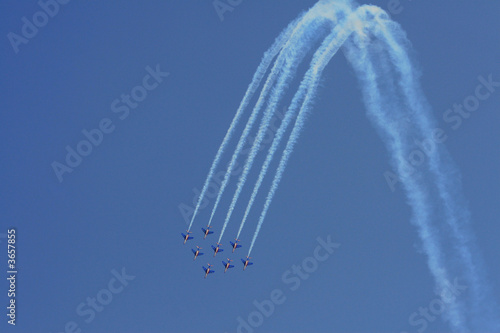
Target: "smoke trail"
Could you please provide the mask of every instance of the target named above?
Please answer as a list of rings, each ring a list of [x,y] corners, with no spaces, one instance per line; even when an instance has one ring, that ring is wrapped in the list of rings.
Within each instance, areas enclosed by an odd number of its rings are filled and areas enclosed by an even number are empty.
[[[470,228],[470,214],[461,193],[461,185],[458,172],[445,149],[432,144],[425,149],[428,160],[422,159],[418,168],[412,168],[407,160],[418,147],[418,143],[433,137],[433,119],[431,110],[421,90],[415,68],[408,56],[410,46],[402,29],[380,8],[373,6],[363,6],[356,10],[357,20],[351,16],[345,26],[337,25],[338,34],[328,36],[315,54],[313,60],[296,93],[267,155],[238,232],[238,237],[241,231],[274,155],[285,133],[300,104],[300,110],[282,156],[258,222],[248,253],[250,255],[268,210],[312,104],[323,69],[344,42],[346,56],[353,67],[360,82],[367,113],[386,145],[404,188],[412,211],[412,222],[417,228],[430,271],[434,278],[438,294],[443,298],[445,315],[453,330],[462,332],[475,331],[500,331],[499,308],[491,298],[485,271]],[[287,75],[296,65],[291,66],[290,61],[301,61],[286,44],[281,52],[270,74],[238,145],[245,140],[259,110],[273,84],[279,70],[284,66],[285,70],[276,86],[259,128],[259,133],[247,161],[220,235],[219,242],[228,222],[252,164],[260,144],[262,131],[266,129],[273,111],[284,89]],[[471,294],[452,299],[444,299],[444,295],[450,289],[452,278],[464,278]],[[211,220],[229,177],[227,172],[222,188],[212,213]],[[339,2],[322,0],[320,4],[333,6]],[[230,174],[235,159],[239,152],[238,147],[228,170]],[[311,20],[303,28],[306,32]],[[326,40],[331,42],[325,50]],[[353,30],[352,38],[348,39]]]
[[[287,87],[287,81],[294,76],[292,74],[281,76],[278,82],[274,88],[270,98],[256,137],[254,141],[244,166],[243,171],[239,179],[236,190],[227,213],[218,242],[220,242],[234,210],[235,206],[244,186],[254,161],[266,132],[269,127],[272,117]],[[323,17],[326,13],[322,11],[322,16],[318,17],[318,21],[311,23],[313,24],[317,24],[317,28],[311,30],[300,39],[299,51],[293,60],[292,66],[295,67],[301,62],[315,40],[322,36],[317,32],[318,28],[326,23],[330,25],[333,23],[332,20],[334,16],[329,15],[328,20],[324,22]],[[290,116],[285,116],[284,120]],[[283,72],[287,73],[288,69]]]
[[[473,241],[473,236],[469,229],[469,211],[464,207],[459,184],[454,177],[458,174],[444,148],[438,147],[428,148],[429,161],[426,169],[409,172],[406,159],[416,148],[416,138],[423,141],[432,135],[432,114],[418,84],[417,75],[404,47],[409,44],[399,26],[390,20],[385,12],[375,6],[364,6],[357,9],[360,20],[355,25],[356,34],[345,46],[346,56],[353,66],[362,85],[365,104],[370,118],[376,125],[392,156],[392,161],[399,173],[413,212],[412,222],[416,225],[427,257],[429,268],[436,282],[438,294],[442,295],[452,286],[451,277],[464,276],[472,291],[472,304],[469,310],[465,299],[446,299],[446,316],[454,330],[466,333],[471,325],[476,330],[498,331],[498,309],[495,302],[488,297],[489,287],[484,276],[481,262]],[[250,255],[266,214],[303,124],[304,118],[314,97],[321,71],[312,74],[308,71],[287,113],[291,118],[295,106],[303,97],[304,85],[308,87],[302,107],[285,149],[262,212],[248,254]],[[267,157],[243,219],[244,223],[273,155],[288,123],[285,118]],[[447,224],[448,230],[441,225],[442,216]],[[450,242],[454,251],[446,251],[446,247]],[[451,240],[446,236],[451,229]],[[324,60],[323,68],[331,57]],[[370,34],[379,39],[373,41]],[[458,252],[458,264],[456,258]]]
[[[465,295],[457,300],[448,300],[446,306],[446,314],[452,328],[457,331],[466,332],[471,328],[475,331],[499,331],[498,309],[494,301],[488,297],[489,286],[485,281],[481,260],[473,242],[473,236],[469,228],[469,213],[462,197],[458,173],[444,148],[435,146],[434,142],[424,150],[430,159],[417,170],[409,172],[407,160],[416,149],[416,143],[432,138],[433,121],[432,114],[418,83],[418,76],[408,57],[409,42],[399,25],[389,19],[386,13],[376,7],[366,7],[365,20],[372,19],[375,24],[369,30],[379,40],[368,42],[358,39],[357,44],[346,43],[346,54],[356,71],[363,87],[366,107],[374,123],[378,126],[392,156],[393,163],[397,169],[413,210],[413,222],[418,228],[428,260],[430,270],[436,282],[438,292],[441,296],[451,286],[450,277],[463,277],[472,294],[472,304],[468,306]],[[409,123],[401,122],[405,118],[409,119]],[[374,48],[377,41],[379,48]],[[385,101],[380,95],[386,96]]]
[[[250,211],[252,207],[261,185],[274,156],[289,125],[296,115],[299,108],[313,79],[311,76],[314,68],[316,68],[317,63],[322,60],[326,53],[331,53],[330,59],[336,53],[341,44],[338,40],[339,32],[341,28],[337,25],[330,34],[325,39],[321,45],[315,53],[311,62],[310,68],[306,74],[293,98],[291,103],[274,138],[261,170],[247,206],[236,237],[238,238],[248,217]],[[337,49],[332,50],[332,46]],[[337,38],[337,42],[333,41]]]
[[[316,95],[316,92],[322,72],[330,60],[340,47],[353,31],[353,23],[354,15],[350,14],[345,25],[343,23],[334,29],[335,35],[329,35],[332,37],[326,51],[321,54],[316,61],[307,72],[300,86],[306,86],[307,90],[300,110],[281,159],[263,208],[249,249],[248,256],[250,255],[263,223],[268,210],[282,177],[289,158],[299,137],[300,133],[302,129],[307,115],[312,106],[312,103]],[[293,100],[300,100],[304,90],[300,88]],[[290,107],[296,107],[294,104]]]
[[[234,117],[219,149],[217,152],[202,189],[192,216],[188,229],[190,230],[207,190],[222,155],[233,134],[235,129],[246,107],[253,96],[272,61],[289,38],[303,15],[301,15],[296,20],[292,21],[276,39],[272,46],[265,52],[261,61],[258,67]]]
[[[391,100],[390,96],[394,96],[394,85],[392,81],[393,75],[387,65],[387,59],[384,59],[384,52],[373,47],[375,42],[357,35],[353,37],[354,41],[345,44],[346,56],[354,68],[361,83],[366,107],[368,115],[381,131],[381,135],[391,153],[393,162],[402,177],[402,182],[407,192],[408,199],[413,209],[413,223],[417,225],[420,236],[424,241],[423,247],[428,256],[428,264],[438,286],[439,290],[444,290],[449,282],[449,274],[445,267],[445,259],[439,245],[440,241],[433,225],[432,203],[430,191],[423,180],[424,176],[420,173],[409,176],[406,172],[404,161],[411,151],[407,136],[408,130],[391,111],[404,110],[399,101]],[[448,311],[455,327],[463,327],[462,316],[457,304],[453,305]],[[368,20],[367,14],[372,14],[370,10],[363,11],[358,10],[363,21]],[[371,30],[377,29],[377,26],[370,26]]]
[[[455,271],[454,274],[463,276],[466,282],[471,288],[471,303],[472,321],[471,325],[475,330],[488,331],[500,331],[499,307],[490,295],[491,288],[487,280],[483,262],[475,243],[474,235],[471,229],[470,213],[462,193],[460,175],[448,153],[444,147],[437,147],[433,141],[433,122],[431,109],[422,92],[412,65],[403,46],[409,44],[404,33],[399,25],[379,15],[375,19],[381,27],[376,36],[384,43],[389,53],[391,61],[399,74],[399,86],[407,101],[406,106],[414,115],[414,120],[423,140],[427,139],[427,146],[426,153],[429,159],[427,166],[432,178],[431,182],[437,187],[436,192],[442,207],[442,215],[452,239],[448,241],[453,245],[452,257],[457,257],[447,263],[450,269]]]
[[[316,3],[304,16],[294,29],[293,33],[282,49],[266,81],[254,108],[241,136],[234,152],[223,180],[208,223],[210,225],[223,193],[227,185],[233,168],[237,158],[240,153],[252,127],[269,93],[273,87],[275,81],[279,76],[282,89],[292,77],[298,63],[297,58],[301,59],[303,53],[306,53],[311,46],[308,38],[302,38],[312,32],[316,31],[316,10],[323,7]]]

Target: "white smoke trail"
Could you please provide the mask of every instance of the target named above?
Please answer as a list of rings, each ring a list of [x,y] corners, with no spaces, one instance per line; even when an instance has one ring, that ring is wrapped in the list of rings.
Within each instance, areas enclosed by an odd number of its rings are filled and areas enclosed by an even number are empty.
[[[259,129],[244,166],[243,171],[239,179],[236,190],[227,213],[219,238],[220,242],[231,217],[239,197],[246,182],[247,178],[265,135],[277,107],[287,87],[287,83],[294,75],[287,69],[283,71],[289,75],[282,75],[279,79],[268,101],[268,104],[260,125]],[[330,16],[325,22],[324,18],[325,12],[322,12],[322,15],[318,17],[316,22],[317,26],[315,29],[311,30],[301,38],[298,47],[299,52],[294,57],[291,66],[295,67],[302,62],[306,52],[308,52],[315,40],[321,37],[317,30],[321,26],[327,24],[332,25],[332,19]]]
[[[415,174],[410,177],[405,171],[404,158],[409,155],[412,147],[407,142],[408,129],[399,123],[397,117],[391,113],[403,108],[398,101],[392,100],[390,96],[394,96],[392,74],[384,62],[383,51],[379,49],[370,53],[368,47],[373,50],[374,42],[367,36],[354,35],[355,42],[345,44],[346,56],[354,68],[361,83],[364,95],[364,100],[369,116],[381,131],[382,136],[392,156],[393,162],[402,176],[401,180],[407,192],[408,200],[413,208],[414,222],[418,227],[419,234],[423,242],[424,250],[428,256],[428,265],[436,281],[439,290],[444,290],[449,284],[449,273],[445,267],[445,259],[439,245],[440,240],[433,224],[431,194],[421,174]],[[462,312],[457,304],[453,304],[448,311],[454,327],[464,327]],[[366,22],[370,18],[369,14],[373,15],[373,7],[366,7],[358,10],[362,20]],[[370,25],[370,30],[380,28],[374,25]]]
[[[210,225],[220,202],[220,200],[229,181],[230,176],[237,158],[243,148],[252,127],[261,109],[277,78],[280,78],[280,89],[283,89],[292,77],[298,63],[297,59],[301,59],[303,53],[306,53],[311,46],[308,38],[303,38],[304,36],[316,31],[317,25],[317,18],[316,11],[323,6],[316,3],[303,17],[298,23],[289,39],[285,44],[274,64],[248,121],[240,138],[232,157],[218,193],[208,224]]]
[[[353,24],[355,16],[350,14],[345,24],[341,24],[334,29],[335,35],[330,35],[329,43],[326,47],[326,51],[321,54],[311,66],[304,77],[301,86],[307,87],[302,105],[287,143],[282,156],[262,211],[253,237],[249,249],[248,256],[250,255],[261,228],[270,205],[281,180],[290,156],[298,139],[308,113],[311,108],[321,76],[322,72],[328,63],[352,32],[354,28]],[[297,102],[301,99],[304,92],[304,88],[298,91],[293,99]],[[291,109],[297,107],[296,105],[291,105]]]
[[[376,6],[364,6],[357,9],[361,24],[355,24],[356,33],[352,41],[347,42],[345,48],[347,57],[353,66],[362,84],[365,104],[370,117],[377,126],[389,150],[407,193],[408,200],[413,210],[413,223],[417,226],[424,250],[427,255],[429,268],[435,279],[438,292],[441,296],[452,285],[451,277],[463,275],[472,291],[472,305],[469,310],[464,299],[447,299],[446,316],[454,330],[467,333],[471,327],[485,331],[498,331],[498,313],[496,303],[488,297],[489,288],[481,270],[482,265],[475,251],[472,234],[468,228],[469,213],[462,203],[460,188],[453,177],[457,173],[443,148],[430,150],[428,167],[432,175],[432,180],[425,170],[419,170],[413,174],[408,173],[406,158],[415,150],[415,139],[431,137],[432,123],[431,113],[418,84],[417,76],[404,48],[409,43],[403,38],[404,34],[397,24],[389,20],[387,14]],[[262,212],[248,254],[250,255],[266,214],[303,124],[304,118],[315,95],[317,83],[309,82],[304,77],[308,90],[292,133],[285,149]],[[459,265],[454,258],[458,255],[446,253],[446,246],[449,241],[443,233],[441,214],[445,217],[453,238],[453,250],[458,251]],[[274,144],[282,137],[278,134],[265,162],[250,201],[251,206],[275,149]],[[302,84],[293,100],[298,103],[303,93]],[[404,123],[404,119],[414,120],[416,126]],[[317,73],[310,76],[308,80],[320,78]],[[370,35],[377,37],[379,42],[372,40]],[[248,207],[243,222],[248,215]],[[323,63],[328,64],[329,58]],[[284,119],[285,129],[287,124]]]
[[[422,161],[422,165],[409,172],[407,159],[418,147],[415,140],[422,141],[431,137],[434,123],[431,110],[421,90],[415,68],[408,57],[409,43],[399,25],[392,21],[384,11],[374,6],[361,6],[356,11],[357,19],[350,16],[347,25],[334,27],[340,31],[331,41],[327,52],[323,50],[325,43],[316,52],[312,63],[296,93],[267,155],[238,232],[239,236],[271,161],[288,126],[300,105],[300,110],[280,161],[256,228],[248,253],[250,255],[272,200],[280,182],[290,156],[297,141],[315,96],[321,72],[345,40],[344,50],[360,81],[367,113],[379,132],[391,155],[391,160],[399,175],[413,214],[412,223],[416,225],[431,274],[434,278],[438,294],[443,298],[445,315],[453,330],[459,332],[487,332],[500,331],[499,311],[496,302],[492,300],[483,265],[470,228],[470,214],[461,193],[459,175],[444,147],[431,146],[426,152],[429,161]],[[444,299],[443,294],[450,290],[452,278],[464,278],[471,295]],[[220,237],[219,243],[235,204],[255,156],[251,154],[245,167],[249,169],[241,177]],[[341,2],[323,0],[319,2],[326,6],[335,6]],[[259,133],[264,126],[268,126],[268,108],[262,121]],[[272,72],[286,63],[277,60]],[[275,89],[285,89],[279,83]],[[353,30],[352,39],[347,39]]]
[[[447,265],[455,274],[462,277],[470,288],[471,303],[467,312],[472,313],[470,326],[476,331],[478,330],[491,332],[500,330],[499,307],[491,297],[491,288],[487,280],[483,262],[477,248],[471,226],[470,213],[463,197],[459,172],[444,147],[437,147],[432,140],[434,128],[431,109],[422,93],[412,64],[404,47],[410,44],[400,26],[383,15],[376,15],[375,20],[381,28],[376,31],[376,36],[382,41],[390,56],[391,61],[398,72],[399,86],[406,101],[406,106],[409,110],[423,140],[427,139],[427,146],[426,153],[429,159],[427,166],[430,172],[429,182],[435,185],[438,198],[437,200],[441,203],[443,219],[446,223],[451,237],[449,241],[453,247]]]
[[[291,103],[274,138],[258,177],[247,206],[236,237],[239,238],[241,232],[261,186],[270,165],[285,133],[289,125],[295,116],[302,102],[313,79],[311,76],[314,68],[315,68],[317,63],[322,60],[326,53],[332,53],[332,57],[337,51],[341,44],[333,42],[332,41],[338,38],[340,27],[336,26],[332,31],[325,39],[315,53],[311,62],[310,68],[306,74],[293,98]],[[337,50],[331,50],[333,44],[334,49],[338,44]],[[341,23],[343,20],[339,20]]]
[[[221,157],[227,145],[231,138],[240,119],[243,114],[245,109],[259,86],[272,61],[276,56],[290,37],[296,26],[302,17],[301,14],[296,20],[292,21],[276,39],[272,46],[264,53],[263,57],[241,102],[219,149],[217,152],[204,184],[193,213],[188,229],[190,230],[200,207],[203,199],[207,191]]]

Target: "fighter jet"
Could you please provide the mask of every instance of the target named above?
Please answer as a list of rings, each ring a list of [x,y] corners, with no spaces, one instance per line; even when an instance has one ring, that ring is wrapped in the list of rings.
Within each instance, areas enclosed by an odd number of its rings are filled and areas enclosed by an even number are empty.
[[[242,246],[237,243],[241,240],[238,239],[235,239],[235,242],[234,243],[230,241],[230,243],[232,247],[232,250],[233,254],[236,248],[240,248]]]
[[[248,259],[252,258],[248,256],[247,255],[246,260],[241,259],[241,260],[244,265],[243,270],[245,270],[246,269],[248,265],[253,265],[253,263],[248,261],[250,260]]]
[[[227,259],[227,263],[223,261],[222,262],[225,268],[224,273],[226,273],[226,271],[230,268],[234,267],[235,266],[230,264],[230,263],[232,260],[228,258]]]
[[[204,265],[203,268],[203,269],[205,273],[205,279],[208,275],[209,274],[214,273],[215,271],[211,269],[211,266],[213,265],[209,264],[208,263],[208,267],[207,269]]]
[[[196,260],[196,259],[199,255],[203,255],[205,253],[201,253],[200,250],[201,249],[202,249],[201,247],[197,246],[196,245],[197,249],[197,250],[192,249],[193,255],[194,253],[194,259],[192,260]]]
[[[212,249],[214,250],[214,258],[218,252],[222,252],[224,250],[220,248],[221,244],[220,243],[216,243],[217,246],[216,247],[212,245]]]
[[[203,231],[204,235],[204,239],[208,236],[206,235],[213,234],[213,231],[208,230],[212,227],[207,225],[206,230],[205,228],[201,228],[202,232]]]
[[[186,234],[182,233],[180,234],[183,236],[184,240],[184,244],[185,244],[187,240],[193,239],[193,237],[189,235],[191,234],[189,233],[193,233],[191,232],[188,230],[187,229]]]

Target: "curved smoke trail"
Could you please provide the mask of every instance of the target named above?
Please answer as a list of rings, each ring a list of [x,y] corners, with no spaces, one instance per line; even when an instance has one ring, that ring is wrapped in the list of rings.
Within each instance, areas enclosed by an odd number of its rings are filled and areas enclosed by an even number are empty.
[[[303,101],[312,81],[313,70],[326,54],[331,54],[331,58],[336,53],[342,44],[339,40],[339,32],[342,28],[337,25],[325,39],[321,45],[315,53],[311,62],[310,68],[306,74],[292,100],[290,105],[274,138],[256,182],[246,209],[236,237],[238,238],[247,219],[266,174],[275,154],[288,127],[291,122],[296,115],[302,101]],[[343,27],[343,18],[339,22]]]
[[[362,6],[356,11],[360,18],[353,38],[345,43],[346,56],[353,66],[362,85],[364,101],[370,118],[376,126],[392,157],[392,162],[397,169],[413,212],[412,222],[416,225],[427,257],[429,268],[435,280],[437,291],[444,302],[446,317],[456,332],[483,331],[499,331],[498,304],[487,294],[490,290],[470,227],[470,215],[462,198],[459,175],[445,149],[426,142],[433,134],[433,122],[432,113],[419,86],[417,74],[408,57],[409,42],[399,25],[392,21],[384,11],[374,6]],[[250,255],[268,209],[293,149],[314,96],[320,71],[309,77],[310,82],[302,107],[283,154],[265,203],[249,251]],[[466,296],[445,299],[444,295],[449,292],[452,278],[464,278],[471,291],[470,301]],[[418,169],[409,168],[408,157],[425,142],[427,145],[428,161]],[[257,191],[268,166],[267,158],[257,184]],[[293,100],[301,100],[302,85]],[[255,187],[250,206],[256,194]],[[243,222],[248,214],[247,210]]]
[[[297,24],[301,20],[302,16],[299,16],[296,20],[292,21],[287,27],[276,39],[272,46],[265,52],[261,61],[243,98],[218,151],[217,152],[204,184],[193,213],[188,229],[190,230],[206,193],[211,182],[222,155],[233,134],[236,127],[245,109],[253,96],[272,61],[282,48],[285,43],[289,38]]]
[[[407,110],[397,101],[393,100],[390,96],[395,96],[395,86],[392,80],[393,74],[389,68],[388,59],[384,58],[384,51],[375,48],[372,40],[364,40],[358,36],[356,41],[345,45],[346,55],[357,74],[362,86],[365,106],[371,119],[381,131],[381,135],[391,153],[393,162],[402,177],[401,181],[406,190],[409,202],[413,209],[413,223],[417,226],[420,237],[423,241],[424,250],[427,255],[429,268],[435,279],[438,288],[441,292],[448,286],[450,279],[449,273],[445,265],[445,256],[439,245],[441,240],[435,226],[435,214],[433,210],[432,191],[424,180],[425,176],[420,173],[410,176],[405,173],[406,167],[404,160],[411,152],[413,147],[408,137],[415,134],[407,125],[403,116],[399,116],[394,112]],[[464,327],[461,305],[456,303],[450,304],[448,311],[449,317],[454,327]],[[377,15],[378,7],[372,7],[361,13],[365,20],[369,19],[368,15]],[[373,31],[381,27],[373,25],[369,31]]]
[[[353,19],[356,17],[350,13],[346,23],[341,25],[335,29],[336,35],[330,40],[325,52],[319,56],[316,62],[312,64],[305,76],[301,84],[307,87],[302,105],[287,143],[282,156],[270,189],[266,198],[265,204],[260,216],[249,250],[248,257],[252,250],[263,223],[266,215],[275,193],[278,187],[286,167],[288,161],[302,130],[306,117],[312,106],[316,93],[317,88],[321,77],[322,72],[331,59],[353,31]],[[301,99],[300,94],[304,94],[303,89],[298,90],[297,100]]]
[[[398,73],[398,85],[406,101],[405,105],[410,111],[421,138],[428,160],[424,166],[428,169],[429,183],[435,186],[436,202],[440,203],[441,210],[439,215],[446,224],[440,227],[445,235],[449,235],[446,240],[452,247],[448,254],[447,267],[456,276],[461,277],[470,288],[470,297],[469,312],[473,312],[470,325],[474,330],[489,331],[500,331],[499,308],[495,301],[490,296],[491,288],[487,280],[483,262],[475,241],[471,226],[470,213],[462,193],[460,173],[457,169],[445,148],[437,145],[433,142],[433,132],[435,128],[431,109],[421,89],[407,51],[404,47],[410,44],[400,26],[383,15],[377,15],[375,20],[381,28],[375,32],[377,37],[382,41],[389,54],[391,62]]]
[[[384,142],[391,157],[391,162],[397,171],[412,210],[412,222],[416,227],[427,257],[427,264],[435,282],[437,292],[440,296],[445,317],[455,332],[487,332],[500,331],[499,309],[492,297],[481,257],[470,227],[470,214],[462,194],[460,176],[445,148],[432,141],[434,121],[431,109],[422,93],[417,72],[408,55],[411,50],[410,44],[400,26],[391,20],[383,10],[375,6],[360,6],[352,13],[350,0],[321,0],[305,14],[285,43],[268,77],[230,163],[210,218],[211,222],[235,162],[263,104],[272,89],[272,94],[260,125],[258,134],[246,163],[221,231],[220,241],[245,182],[273,113],[295,70],[302,58],[300,52],[310,47],[311,41],[304,37],[319,16],[329,11],[330,18],[344,15],[346,21],[334,27],[334,33],[327,36],[314,55],[311,64],[294,96],[265,160],[238,231],[238,237],[243,227],[272,160],[289,125],[300,107],[295,123],[281,158],[261,213],[248,253],[250,255],[276,191],[315,97],[322,71],[343,44],[346,57],[354,69],[360,83],[367,114]],[[467,284],[467,293],[450,297],[450,290],[458,278]],[[413,158],[418,150],[422,150],[417,161]],[[322,5],[323,12],[317,10]]]
[[[273,91],[268,101],[268,104],[260,125],[258,132],[244,166],[243,171],[239,179],[236,190],[227,213],[218,242],[220,242],[236,205],[238,199],[242,191],[256,156],[260,149],[261,144],[268,129],[273,115],[288,85],[288,81],[293,78],[294,74],[288,68],[283,71],[287,74],[282,75],[273,89]],[[316,17],[316,21],[310,24],[316,24],[315,28],[310,30],[300,38],[300,45],[298,45],[298,52],[292,56],[291,66],[295,67],[302,62],[303,58],[315,41],[322,36],[317,31],[325,24],[331,25],[336,18],[328,12],[324,11],[325,8],[318,7],[315,11],[319,14],[311,13]]]
[[[240,138],[232,157],[218,193],[208,224],[210,225],[220,202],[220,200],[228,183],[237,158],[241,152],[260,110],[263,106],[268,95],[272,89],[284,89],[291,79],[298,63],[297,59],[301,59],[311,46],[309,38],[304,38],[317,31],[316,12],[317,8],[322,8],[318,5],[315,6],[305,14],[294,30],[290,38],[285,44],[274,64],[253,110]],[[274,87],[276,79],[280,80],[278,85]],[[268,117],[267,113],[264,117]]]

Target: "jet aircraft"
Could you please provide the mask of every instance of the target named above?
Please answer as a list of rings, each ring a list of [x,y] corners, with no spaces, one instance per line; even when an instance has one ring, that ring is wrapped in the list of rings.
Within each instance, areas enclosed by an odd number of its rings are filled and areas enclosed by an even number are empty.
[[[196,260],[196,259],[199,255],[203,255],[205,253],[201,253],[200,250],[201,249],[202,249],[201,247],[197,246],[196,245],[197,249],[197,250],[192,249],[193,255],[194,253],[194,259],[192,260]]]
[[[248,265],[253,265],[253,263],[248,260],[252,257],[247,256],[246,259],[246,260],[241,259],[241,260],[244,265],[243,270],[245,270],[246,269]]]
[[[208,263],[208,267],[207,269],[204,265],[203,268],[203,269],[205,273],[205,279],[208,275],[209,274],[214,273],[215,271],[211,269],[211,266],[213,265],[209,264]]]
[[[208,236],[206,235],[213,234],[213,231],[208,230],[212,227],[207,225],[206,230],[205,228],[201,228],[202,232],[203,231],[204,235],[204,239]]]
[[[189,233],[193,233],[191,231],[187,230],[186,229],[186,234],[182,233],[180,234],[183,236],[184,240],[184,244],[185,244],[187,240],[193,239],[193,237],[189,235],[191,234]]]
[[[225,268],[224,273],[226,273],[226,271],[230,268],[234,267],[235,266],[230,264],[230,263],[232,260],[228,258],[227,259],[227,263],[223,261],[222,262]]]
[[[241,240],[238,239],[235,239],[235,242],[234,243],[230,241],[230,243],[232,247],[232,250],[233,254],[236,248],[240,248],[242,246],[237,243]]]
[[[222,252],[224,250],[220,248],[221,244],[220,243],[216,243],[217,246],[216,247],[212,245],[212,249],[214,250],[214,258],[218,252]]]

